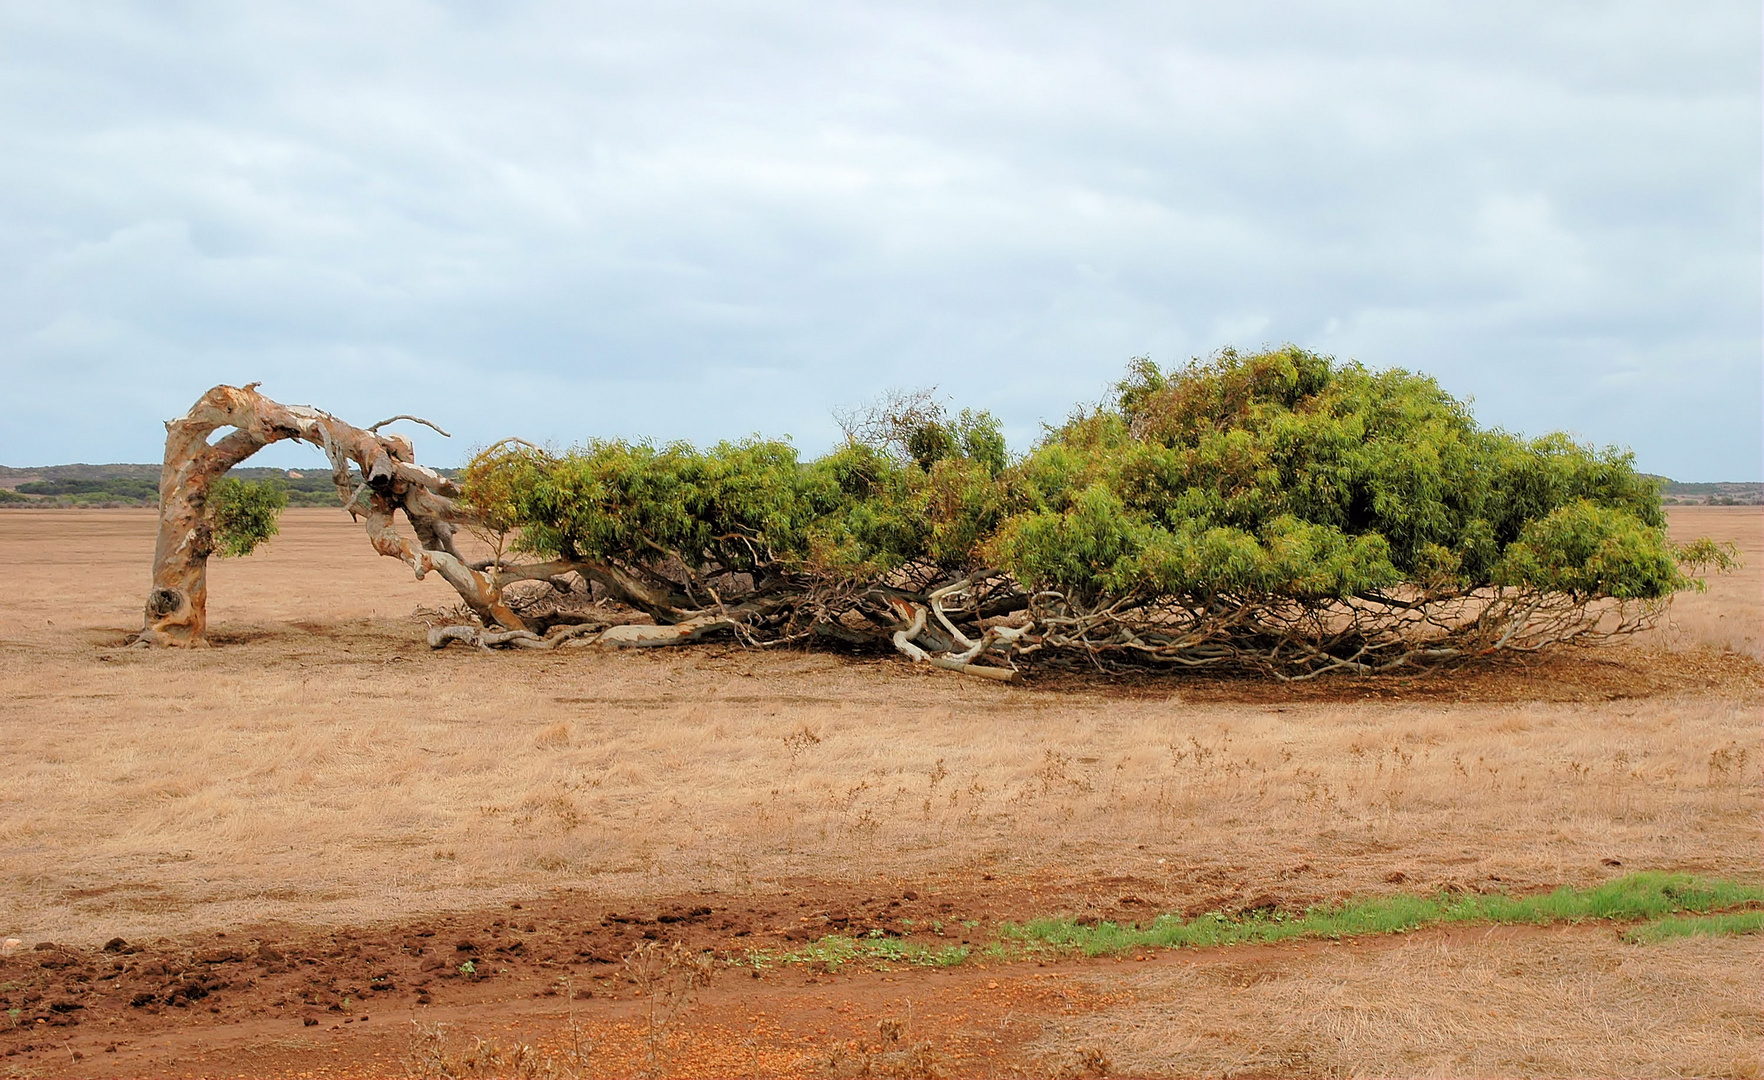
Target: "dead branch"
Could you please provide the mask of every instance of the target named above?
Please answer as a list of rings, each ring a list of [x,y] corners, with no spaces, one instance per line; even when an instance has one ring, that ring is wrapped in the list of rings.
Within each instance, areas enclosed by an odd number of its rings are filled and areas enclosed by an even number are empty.
[[[417,416],[406,414],[400,414],[375,423],[364,430],[371,432],[376,432],[382,427],[400,420],[406,420],[426,425],[440,434],[444,437],[451,438],[449,433],[432,422]]]

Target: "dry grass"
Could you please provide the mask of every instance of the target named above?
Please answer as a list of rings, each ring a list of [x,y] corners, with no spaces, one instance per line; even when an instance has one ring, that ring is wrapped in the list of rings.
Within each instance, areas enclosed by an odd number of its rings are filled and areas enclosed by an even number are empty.
[[[621,655],[526,662],[511,680],[507,656],[288,662],[284,642],[188,656],[131,656],[81,667],[1,660],[8,690],[0,848],[7,851],[0,928],[11,935],[97,939],[254,918],[361,919],[391,907],[460,907],[565,883],[625,894],[741,886],[786,876],[1095,870],[1168,879],[1174,889],[1215,879],[1327,895],[1375,890],[1394,872],[1417,884],[1587,882],[1608,874],[1600,859],[1731,876],[1755,875],[1759,826],[1755,701],[1708,698],[1587,705],[1234,707],[1015,694],[811,657]]]
[[[1057,1022],[1038,1047],[1046,1061],[1065,1061],[1080,1046],[1107,1044],[1115,1067],[1128,1075],[1497,1076],[1759,1076],[1764,1032],[1758,977],[1764,946],[1757,937],[1684,939],[1652,946],[1623,945],[1614,934],[1563,929],[1542,934],[1484,930],[1364,949],[1346,945],[1318,950],[1272,950],[1241,965],[1168,966],[1107,982],[1111,991],[1130,986],[1136,1003],[1075,1022]]]
[[[619,896],[744,885],[794,876],[1135,874],[1175,896],[1270,889],[1296,900],[1438,884],[1581,884],[1642,867],[1756,878],[1760,814],[1756,692],[1586,704],[1400,704],[1184,705],[1179,692],[1135,697],[994,687],[882,662],[721,649],[556,656],[426,652],[408,620],[368,620],[362,597],[433,603],[440,586],[403,581],[398,567],[319,512],[294,513],[273,559],[224,564],[214,585],[217,626],[243,643],[189,654],[119,652],[90,644],[134,611],[152,519],[123,512],[0,515],[0,555],[28,572],[5,601],[7,625],[25,627],[44,610],[71,622],[1,644],[0,847],[0,933],[88,941],[269,918],[365,921],[395,910],[462,908],[568,884]],[[281,597],[249,623],[234,608],[239,595]],[[1700,603],[1735,605],[1720,582]]]
[[[408,1047],[404,1056],[402,1076],[417,1080],[466,1080],[473,1077],[489,1080],[574,1080],[594,1074],[591,1067],[592,1046],[584,1044],[572,1021],[565,1033],[566,1046],[559,1051],[535,1047],[532,1043],[471,1037],[455,1039],[445,1023],[412,1020]]]
[[[1764,515],[1755,507],[1720,507],[1689,506],[1668,508],[1670,533],[1679,543],[1705,536],[1734,543],[1742,563],[1737,571],[1710,579],[1707,593],[1683,595],[1676,600],[1669,620],[1652,636],[1670,648],[1685,648],[1701,646],[1728,650],[1764,660],[1764,611],[1759,603],[1764,596]]]
[[[1762,813],[1755,676],[1700,691],[1678,674],[1675,692],[1601,702],[1231,701],[1229,686],[1137,685],[1127,694],[1075,679],[1058,689],[980,684],[894,662],[720,648],[614,654],[428,653],[410,611],[450,601],[439,582],[415,583],[331,511],[295,511],[264,555],[214,566],[212,615],[222,649],[138,654],[113,648],[137,620],[152,544],[151,514],[115,511],[0,513],[0,557],[13,573],[0,610],[0,936],[92,943],[274,919],[359,924],[425,910],[480,908],[565,885],[619,898],[808,878],[994,878],[1048,890],[1077,915],[1106,915],[1128,887],[1154,904],[1204,907],[1267,893],[1290,903],[1383,891],[1583,884],[1649,867],[1756,881]],[[1691,938],[1629,946],[1610,931],[1501,929],[1444,933],[1397,945],[1251,949],[1229,962],[1088,968],[1104,1013],[1054,1021],[1038,1048],[1051,1071],[1161,1074],[1759,1074],[1759,938]],[[1736,540],[1746,567],[1681,602],[1649,647],[1761,654],[1764,517],[1755,509],[1675,508],[1674,531]],[[490,1071],[558,1072],[558,1058],[475,1040],[469,1057]],[[461,1072],[466,1055],[431,1037],[428,1056]]]

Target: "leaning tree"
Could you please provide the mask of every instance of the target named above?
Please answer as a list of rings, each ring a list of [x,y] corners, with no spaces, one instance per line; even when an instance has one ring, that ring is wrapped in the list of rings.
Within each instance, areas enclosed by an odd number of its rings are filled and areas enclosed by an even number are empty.
[[[258,393],[254,383],[241,388],[218,386],[205,393],[185,415],[166,423],[167,437],[160,483],[159,527],[144,625],[138,644],[198,646],[206,642],[206,560],[231,539],[234,552],[247,553],[268,530],[261,521],[237,527],[217,513],[221,481],[229,470],[269,444],[291,438],[309,443],[327,453],[342,507],[364,523],[376,551],[405,561],[420,578],[433,570],[449,582],[478,617],[492,623],[520,626],[518,617],[499,601],[492,583],[463,560],[454,544],[456,525],[471,518],[455,501],[459,491],[452,481],[414,462],[411,444],[401,436],[381,434],[379,429],[409,416],[394,417],[361,429],[308,406],[284,406]],[[394,519],[401,510],[416,535],[415,541],[398,533]],[[211,441],[221,429],[232,430]]]
[[[1229,350],[1170,372],[1137,360],[1106,405],[1078,411],[1015,461],[988,413],[947,414],[930,395],[903,395],[843,419],[845,444],[807,462],[788,443],[755,439],[705,448],[598,439],[559,454],[511,438],[476,455],[457,483],[413,462],[409,442],[305,407],[282,406],[247,388],[216,387],[168,428],[159,541],[142,642],[195,645],[203,640],[204,562],[230,535],[236,552],[266,532],[260,515],[229,525],[216,481],[256,450],[278,439],[303,439],[327,452],[342,507],[364,521],[372,546],[424,575],[437,571],[458,593],[471,620],[430,629],[431,646],[530,647],[673,644],[722,633],[754,647],[823,641],[890,646],[913,659],[988,678],[1011,679],[1026,661],[1251,670],[1284,679],[1411,669],[1506,652],[1604,640],[1648,626],[1700,566],[1726,566],[1731,555],[1706,541],[1679,547],[1668,540],[1656,485],[1623,452],[1593,450],[1558,434],[1531,440],[1480,427],[1433,379],[1399,370],[1376,372],[1291,348],[1245,356]],[[615,626],[591,613],[536,609],[510,599],[510,585],[543,581],[566,593],[577,582],[650,621]],[[490,556],[468,561],[453,544],[461,525],[486,538]]]

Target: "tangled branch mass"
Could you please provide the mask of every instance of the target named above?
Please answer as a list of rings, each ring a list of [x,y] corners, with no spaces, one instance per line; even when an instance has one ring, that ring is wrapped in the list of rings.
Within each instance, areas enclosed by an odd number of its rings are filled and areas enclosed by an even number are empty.
[[[1173,372],[1136,360],[1106,405],[1079,410],[1015,460],[988,413],[948,414],[930,394],[901,395],[841,420],[848,439],[830,454],[805,462],[788,442],[753,439],[705,448],[594,439],[563,455],[510,439],[477,454],[458,483],[414,463],[409,442],[242,389],[217,386],[168,428],[160,536],[142,643],[190,645],[204,637],[206,556],[245,551],[274,530],[274,515],[243,513],[223,474],[266,444],[292,437],[326,450],[343,507],[364,521],[372,546],[424,575],[436,571],[458,592],[473,621],[431,629],[429,643],[528,648],[676,644],[722,633],[757,648],[818,641],[890,647],[917,661],[1000,680],[1036,663],[1238,669],[1286,679],[1413,669],[1499,653],[1605,640],[1647,626],[1702,567],[1724,565],[1729,556],[1706,541],[1679,548],[1668,540],[1657,488],[1624,453],[1581,446],[1562,434],[1530,439],[1477,427],[1467,408],[1423,374],[1367,370],[1291,347],[1247,356],[1230,350]],[[518,582],[547,582],[564,592],[585,581],[593,594],[650,617],[641,625],[555,611],[519,614],[507,591]],[[475,530],[493,554],[469,561],[453,543],[459,526]]]

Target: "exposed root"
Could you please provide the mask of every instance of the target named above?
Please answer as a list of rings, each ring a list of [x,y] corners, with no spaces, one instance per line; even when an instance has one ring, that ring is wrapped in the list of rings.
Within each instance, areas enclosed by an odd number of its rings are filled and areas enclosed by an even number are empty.
[[[972,582],[966,578],[929,594],[928,603],[923,605],[897,597],[891,599],[891,605],[905,624],[890,636],[895,648],[914,662],[926,662],[935,667],[983,678],[1013,683],[1021,680],[1015,668],[978,665],[970,662],[1001,640],[1013,641],[1021,633],[995,628],[987,630],[978,642],[969,640],[949,618],[942,605],[943,601],[968,589]],[[950,635],[949,644],[933,641],[930,649],[916,640],[925,636],[929,613],[933,613]]]
[[[734,629],[728,620],[708,617],[677,624],[665,625],[582,623],[554,627],[550,633],[541,635],[529,630],[501,630],[469,625],[457,625],[431,628],[428,633],[428,644],[433,649],[443,649],[455,642],[487,649],[516,648],[548,650],[564,647],[580,648],[591,647],[611,648],[668,646],[695,642],[716,631]]]

